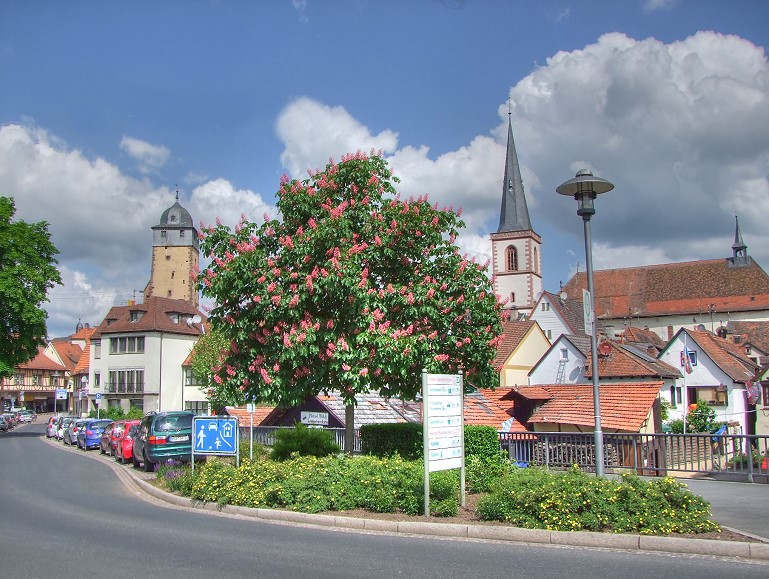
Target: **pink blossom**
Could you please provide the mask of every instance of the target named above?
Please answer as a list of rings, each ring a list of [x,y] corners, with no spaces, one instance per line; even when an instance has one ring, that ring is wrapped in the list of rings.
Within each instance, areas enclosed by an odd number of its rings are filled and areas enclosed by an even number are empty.
[[[281,296],[279,295],[275,295],[271,297],[271,300],[274,305],[279,305],[281,301]]]
[[[217,374],[215,374],[214,377],[214,381],[218,384],[222,384],[222,378]]]
[[[447,361],[449,358],[450,357],[446,354],[439,354],[435,356],[434,357],[434,358],[436,361],[443,362]]]
[[[346,364],[342,364],[342,367],[344,371],[348,371],[352,369],[351,368],[350,366]]]
[[[366,367],[365,367],[361,369],[359,373],[362,376],[366,376],[369,372],[368,368]]]

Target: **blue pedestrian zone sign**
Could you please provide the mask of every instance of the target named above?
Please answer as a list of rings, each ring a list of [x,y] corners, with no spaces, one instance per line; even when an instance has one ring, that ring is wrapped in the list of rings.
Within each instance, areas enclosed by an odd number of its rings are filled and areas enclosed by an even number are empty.
[[[224,455],[239,455],[239,430],[237,418],[208,416],[195,416],[193,420],[193,431],[194,435],[193,454]]]

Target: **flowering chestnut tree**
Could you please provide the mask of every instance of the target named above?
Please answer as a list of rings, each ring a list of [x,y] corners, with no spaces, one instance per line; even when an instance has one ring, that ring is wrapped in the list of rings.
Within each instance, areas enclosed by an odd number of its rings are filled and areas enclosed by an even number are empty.
[[[266,218],[261,225],[243,218],[233,230],[219,223],[213,227],[201,227],[201,247],[213,262],[196,276],[200,290],[215,303],[208,320],[230,340],[212,376],[217,387],[233,393],[239,389],[246,399],[286,406],[300,404],[307,396],[334,389],[341,391],[348,406],[355,405],[355,394],[378,390],[384,395],[414,399],[420,390],[422,369],[435,373],[453,373],[463,370],[468,382],[480,387],[492,387],[499,381],[492,365],[501,329],[500,307],[484,267],[461,256],[453,241],[464,224],[456,211],[431,206],[426,197],[402,201],[393,185],[398,182],[381,156],[358,153],[326,166],[303,181],[282,179],[277,199],[282,221]]]

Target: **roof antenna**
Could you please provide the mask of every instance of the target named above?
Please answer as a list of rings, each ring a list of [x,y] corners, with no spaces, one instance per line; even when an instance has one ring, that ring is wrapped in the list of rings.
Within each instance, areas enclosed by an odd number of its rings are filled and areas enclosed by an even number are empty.
[[[179,199],[179,194],[178,183],[175,185],[176,189],[176,196],[175,196],[177,203]]]

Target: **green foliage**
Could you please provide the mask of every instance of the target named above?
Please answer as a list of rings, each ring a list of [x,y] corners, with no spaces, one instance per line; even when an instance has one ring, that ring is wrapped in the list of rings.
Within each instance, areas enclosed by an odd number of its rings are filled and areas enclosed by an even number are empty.
[[[423,452],[423,432],[421,423],[384,423],[363,425],[360,428],[361,447],[363,453],[381,457],[398,455],[407,460],[421,459]]]
[[[267,508],[280,508],[315,513],[329,510],[342,511],[353,509],[365,509],[375,512],[401,512],[418,515],[422,506],[421,494],[423,485],[421,462],[404,461],[398,457],[381,459],[373,457],[340,455],[331,457],[295,457],[282,462],[242,459],[240,467],[209,460],[197,470],[190,497],[215,503]]]
[[[190,363],[193,374],[203,385],[200,389],[206,392],[211,407],[216,413],[220,413],[225,406],[238,406],[244,404],[245,400],[241,389],[231,382],[217,384],[213,378],[213,369],[220,366],[223,354],[230,345],[230,341],[222,330],[212,324],[211,330],[199,338],[192,350]]]
[[[678,434],[682,434],[684,431],[684,423],[683,419],[673,419],[667,423],[671,430],[671,433]]]
[[[335,442],[330,432],[321,428],[308,428],[305,424],[297,423],[293,429],[281,429],[276,432],[274,445],[270,456],[273,460],[284,461],[293,455],[304,456],[313,456],[320,457],[338,453],[342,450]]]
[[[715,420],[716,414],[715,410],[710,407],[704,400],[698,399],[695,408],[689,411],[687,415],[687,421],[686,428],[687,432],[702,433],[709,433],[715,431],[718,426]]]
[[[485,457],[475,454],[468,454],[465,461],[467,491],[471,493],[487,493],[493,490],[495,483],[512,469],[517,468],[502,456],[490,457]]]
[[[501,479],[493,492],[479,501],[477,511],[481,520],[500,520],[519,527],[567,531],[586,530],[620,532],[635,532],[643,534],[698,533],[720,530],[718,525],[710,520],[709,504],[673,478],[656,479],[646,482],[634,475],[624,475],[621,481],[600,478],[584,473],[576,466],[563,473],[551,473],[538,468],[514,469]]]
[[[29,361],[37,354],[38,346],[44,345],[47,333],[46,323],[47,312],[40,306],[48,300],[47,291],[62,282],[55,257],[59,252],[51,242],[47,222],[30,223],[12,220],[15,213],[15,204],[12,198],[0,197],[0,305],[0,376],[10,375],[16,365]]]
[[[500,308],[485,267],[463,258],[453,241],[465,225],[455,211],[431,206],[427,198],[401,200],[395,189],[396,182],[382,157],[359,153],[331,163],[302,182],[284,177],[276,197],[283,222],[267,218],[260,226],[243,218],[234,230],[222,225],[202,229],[202,251],[213,263],[196,278],[201,291],[217,304],[210,313],[210,321],[230,341],[221,363],[213,367],[215,386],[232,393],[241,388],[246,399],[289,407],[299,404],[309,395],[336,388],[343,393],[345,404],[355,404],[355,394],[374,391],[413,400],[421,386],[422,369],[437,373],[455,373],[462,367],[468,380],[480,387],[490,387],[499,381],[492,364],[501,330]]]
[[[188,497],[192,492],[194,478],[191,467],[187,464],[181,465],[159,465],[156,471],[156,478],[172,492],[177,492]]]
[[[499,435],[494,427],[489,426],[471,425],[464,426],[464,447],[466,456],[478,456],[482,458],[495,459],[500,456],[500,450]]]
[[[118,406],[112,406],[104,408],[89,410],[89,417],[94,418],[98,417],[104,419],[110,419],[114,421],[121,420],[136,420],[141,419],[144,415],[143,411],[132,405],[127,413],[123,411],[122,407]]]
[[[734,467],[740,469],[746,469],[751,458],[753,465],[756,469],[760,467],[769,454],[765,455],[761,453],[752,447],[750,455],[750,460],[747,453],[741,452],[736,454],[727,461],[727,465],[730,467]]]

